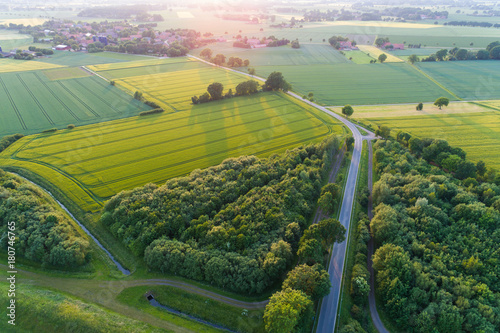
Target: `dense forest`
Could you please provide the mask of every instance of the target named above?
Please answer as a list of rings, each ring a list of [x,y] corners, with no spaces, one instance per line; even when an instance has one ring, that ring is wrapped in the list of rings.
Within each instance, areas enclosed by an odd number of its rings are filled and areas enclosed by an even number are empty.
[[[151,184],[129,191],[121,192],[107,202],[101,219],[102,223],[136,255],[142,256],[151,270],[181,275],[192,279],[209,282],[215,286],[238,292],[250,294],[261,293],[289,268],[293,257],[320,193],[322,181],[326,175],[330,160],[339,147],[340,140],[332,135],[320,143],[299,147],[280,155],[275,154],[266,159],[250,156],[228,159],[217,166],[192,172],[189,176],[169,180],[163,187]]]
[[[410,332],[500,332],[500,186],[488,181],[496,180],[492,171],[488,171],[481,161],[475,165],[467,161],[462,150],[449,147],[444,140],[425,140],[409,141],[413,152],[424,158],[417,158],[398,142],[390,141],[378,141],[375,145],[375,167],[381,178],[374,186],[373,193],[376,207],[370,228],[379,247],[373,257],[373,266],[376,272],[378,290],[387,313],[400,329]],[[442,169],[453,170],[455,177]]]
[[[9,246],[8,227],[8,222],[15,222],[15,244],[16,254],[43,265],[49,265],[61,267],[76,267],[85,264],[89,258],[89,242],[80,236],[65,216],[49,200],[46,194],[21,178],[5,172],[0,169],[0,246],[5,249]]]

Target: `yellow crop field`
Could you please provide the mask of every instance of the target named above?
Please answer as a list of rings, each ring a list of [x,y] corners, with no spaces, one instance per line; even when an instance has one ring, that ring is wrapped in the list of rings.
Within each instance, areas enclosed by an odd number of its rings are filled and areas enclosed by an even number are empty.
[[[357,45],[360,50],[366,53],[372,57],[376,59],[382,54],[386,54],[387,58],[384,62],[404,62],[403,60],[395,56],[383,51],[380,49],[374,46],[368,45]]]
[[[0,166],[27,169],[45,179],[85,211],[99,211],[103,201],[119,192],[152,182],[160,184],[171,178],[187,174],[193,170],[218,164],[227,158],[245,155],[254,155],[265,157],[305,143],[321,141],[325,135],[335,132],[340,133],[344,130],[341,125],[323,113],[282,93],[264,92],[254,95],[196,105],[180,104],[188,108],[182,112],[134,117],[56,132],[25,137],[14,144],[0,154]]]
[[[65,67],[63,66],[30,60],[26,60],[4,59],[0,59],[0,73],[13,72],[28,71],[48,69]]]

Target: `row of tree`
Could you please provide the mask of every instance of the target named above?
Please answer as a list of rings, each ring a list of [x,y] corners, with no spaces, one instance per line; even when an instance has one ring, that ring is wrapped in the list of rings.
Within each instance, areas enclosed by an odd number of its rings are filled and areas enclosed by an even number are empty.
[[[40,189],[19,178],[0,169],[0,232],[2,236],[0,240],[0,247],[5,250],[9,247],[15,248],[16,254],[43,266],[53,266],[61,268],[74,268],[86,264],[90,257],[90,247],[88,241],[79,235],[68,219],[63,215]],[[11,238],[7,232],[12,231],[16,239]],[[14,229],[10,229],[14,221]]]
[[[213,53],[212,49],[206,48],[200,52],[200,56],[213,63],[219,66],[223,66],[226,61],[226,57],[222,54],[218,54],[214,57],[212,57]],[[250,61],[247,59],[244,60],[238,57],[229,57],[227,64],[228,67],[243,67],[243,66],[247,67],[250,65]]]
[[[191,98],[192,103],[195,104],[205,103],[211,101],[220,100],[226,98],[231,98],[235,96],[245,96],[259,92],[260,86],[258,82],[254,80],[250,80],[239,83],[235,88],[235,94],[230,88],[225,95],[223,84],[216,82],[209,85],[206,92],[198,97],[196,95]],[[280,72],[272,72],[262,87],[262,91],[283,91],[285,92],[291,89],[291,85],[285,80]]]
[[[474,51],[469,50],[465,49],[460,49],[456,47],[450,50],[446,49],[442,49],[431,55],[425,58],[420,61],[427,62],[441,61],[468,60],[486,60],[491,59],[500,60],[500,42],[496,41],[489,44],[486,49]],[[418,62],[419,58],[415,55],[411,55],[409,59],[410,63]]]

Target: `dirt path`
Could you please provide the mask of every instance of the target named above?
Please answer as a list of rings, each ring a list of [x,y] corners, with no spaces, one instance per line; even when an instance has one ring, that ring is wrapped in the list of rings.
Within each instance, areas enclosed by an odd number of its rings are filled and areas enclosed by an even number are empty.
[[[384,326],[381,320],[377,311],[376,305],[375,294],[375,280],[374,273],[372,265],[372,257],[374,253],[374,242],[372,237],[368,244],[368,261],[367,259],[368,270],[370,273],[370,282],[369,304],[370,314],[374,325],[378,332],[383,333],[390,333]],[[368,216],[370,220],[373,218],[373,200],[372,196],[373,182],[373,151],[372,147],[371,140],[368,140],[369,155],[368,164],[368,187],[370,194],[368,205]]]

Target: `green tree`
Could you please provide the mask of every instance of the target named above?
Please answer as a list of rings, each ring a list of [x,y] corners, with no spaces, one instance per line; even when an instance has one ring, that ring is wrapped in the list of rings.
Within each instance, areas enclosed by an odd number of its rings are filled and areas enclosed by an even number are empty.
[[[207,90],[210,95],[212,100],[217,100],[222,99],[223,95],[223,86],[222,84],[218,82],[214,82],[207,87]]]
[[[447,49],[442,49],[440,50],[435,53],[438,60],[441,61],[445,60],[446,55],[447,57],[448,51]]]
[[[243,62],[243,65],[246,67],[248,67],[250,63],[251,62],[247,59],[246,58]]]
[[[206,58],[206,59],[210,59],[211,58],[213,53],[211,49],[207,48],[203,49],[200,53],[200,56]]]
[[[423,110],[423,103],[419,103],[416,107],[416,110],[419,111]]]
[[[378,59],[380,63],[383,63],[386,59],[387,61],[387,55],[384,53],[383,53],[379,55]]]
[[[253,76],[254,74],[255,76],[256,70],[255,72],[255,68],[248,68],[248,73]]]
[[[486,47],[486,49],[488,52],[492,52],[490,51],[497,46],[500,46],[500,41],[496,41],[491,43]]]
[[[331,193],[327,192],[320,196],[318,200],[318,205],[322,208],[323,212],[329,215],[333,213],[335,209],[336,203]]]
[[[493,59],[499,60],[500,58],[500,46],[495,46],[497,47],[492,48],[490,52],[490,57]]]
[[[310,296],[313,301],[319,300],[330,292],[331,285],[328,272],[323,269],[321,265],[317,264],[310,266],[304,264],[296,266],[293,270],[291,270],[288,274],[282,285],[282,289],[286,289],[288,288],[301,291]]]
[[[455,54],[456,59],[459,60],[465,60],[467,59],[468,51],[465,49],[459,49]]]
[[[272,72],[268,77],[263,86],[264,90],[270,91],[275,90],[273,91],[280,90],[286,92],[291,89],[291,85],[285,80],[281,72]]]
[[[312,321],[313,311],[313,303],[307,295],[301,291],[287,288],[272,295],[265,309],[264,316],[264,320],[266,332],[271,333],[307,332]]]
[[[408,57],[408,61],[412,64],[413,64],[420,61],[420,59],[417,55],[413,54]]]
[[[382,38],[384,37],[380,37],[375,40],[375,45],[378,47],[382,47],[382,45],[389,42],[389,38],[388,37]]]
[[[449,99],[445,97],[441,97],[435,100],[434,105],[439,107],[440,111],[441,110],[443,106],[448,106],[449,102]]]
[[[490,58],[490,54],[489,51],[485,50],[479,50],[476,55],[476,58],[479,60],[488,60]]]
[[[218,54],[210,61],[213,63],[219,66],[221,66],[225,63],[226,57],[222,54]]]
[[[345,105],[342,109],[342,114],[346,115],[348,117],[352,115],[354,111],[354,110],[351,105]]]
[[[307,239],[303,241],[301,240],[299,244],[299,248],[297,254],[300,258],[301,262],[310,264],[321,263],[323,260],[323,250],[320,242],[316,239],[312,238],[313,239]]]
[[[389,139],[390,135],[391,129],[388,127],[384,125],[380,126],[379,126],[375,132],[376,135],[387,139],[388,137]]]

